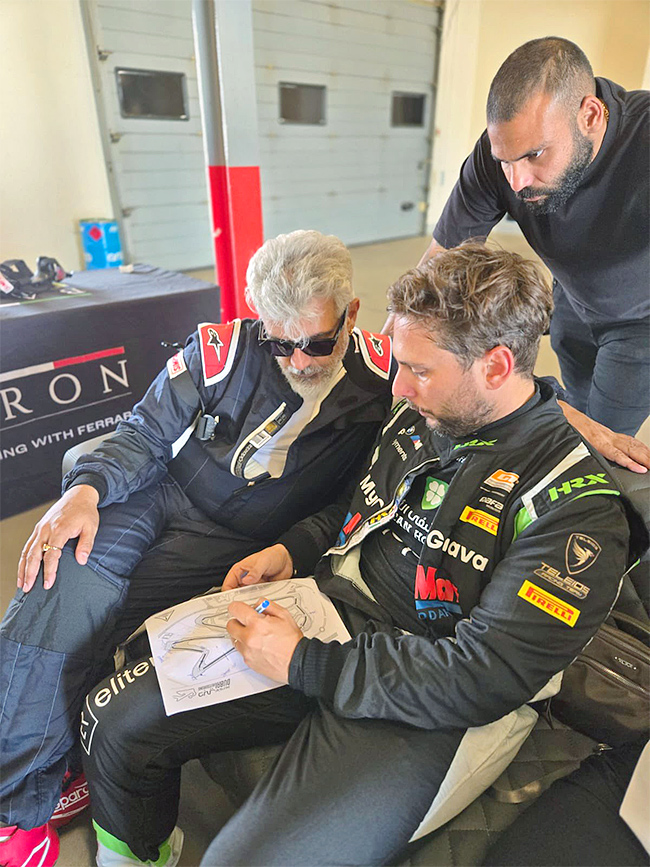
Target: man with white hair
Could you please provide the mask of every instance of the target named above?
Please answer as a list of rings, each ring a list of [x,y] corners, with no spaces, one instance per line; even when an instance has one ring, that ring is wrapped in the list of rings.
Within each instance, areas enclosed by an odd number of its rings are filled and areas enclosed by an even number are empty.
[[[202,324],[161,372],[128,419],[96,450],[81,457],[64,480],[64,494],[35,527],[20,557],[17,593],[2,623],[3,765],[0,787],[0,861],[3,867],[36,863],[46,867],[56,861],[59,840],[50,821],[66,776],[68,809],[55,813],[54,822],[61,825],[87,803],[87,790],[74,787],[75,770],[68,753],[76,742],[79,713],[84,695],[104,672],[113,647],[151,614],[219,584],[232,563],[271,542],[340,493],[341,480],[354,479],[390,404],[391,353],[389,337],[372,335],[354,328],[359,304],[353,293],[351,255],[339,239],[312,231],[299,231],[267,241],[251,260],[247,275],[248,297],[262,319]]]

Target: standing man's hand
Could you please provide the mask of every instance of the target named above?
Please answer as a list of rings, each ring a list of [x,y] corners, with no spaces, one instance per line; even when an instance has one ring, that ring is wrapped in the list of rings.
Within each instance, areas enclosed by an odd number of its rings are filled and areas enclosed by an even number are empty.
[[[81,565],[85,565],[92,550],[99,523],[99,512],[97,506],[99,499],[99,493],[93,486],[83,484],[72,487],[54,504],[37,524],[22,550],[18,568],[17,586],[26,592],[32,589],[42,561],[44,565],[43,577],[44,589],[50,589],[56,580],[58,564],[63,547],[69,539],[79,537],[75,552],[76,561]]]
[[[271,601],[263,614],[256,612],[255,608],[242,602],[232,602],[228,609],[232,617],[228,622],[226,628],[232,639],[234,645],[250,668],[280,683],[288,683],[290,662],[296,647],[303,635],[290,614],[285,608]]]
[[[232,566],[225,578],[222,585],[222,592],[240,587],[259,583],[284,580],[293,577],[293,561],[287,549],[282,544],[276,544],[243,559]]]
[[[418,263],[418,267],[424,265],[427,261],[446,249],[439,244],[433,237],[429,246],[423,255]]]
[[[435,256],[446,248],[442,247],[433,237],[431,242],[418,263],[417,267],[424,265],[427,261]],[[387,334],[392,336],[394,315],[393,314],[389,314],[381,329],[381,334]]]
[[[628,435],[615,432],[585,415],[562,400],[558,402],[570,424],[600,453],[607,459],[637,473],[645,473],[650,467],[650,449],[639,440]]]

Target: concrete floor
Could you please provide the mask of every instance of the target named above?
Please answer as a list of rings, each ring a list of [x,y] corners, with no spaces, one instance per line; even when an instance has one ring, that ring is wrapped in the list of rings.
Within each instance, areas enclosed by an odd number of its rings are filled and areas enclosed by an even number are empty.
[[[385,295],[387,287],[398,277],[418,262],[429,241],[427,237],[417,237],[352,248],[355,290],[362,302],[358,325],[368,330],[379,331],[385,320]],[[198,762],[190,762],[184,770],[181,808],[179,823],[186,833],[181,867],[197,865],[207,845],[232,812],[232,808],[220,788],[208,777]],[[51,504],[47,504],[0,522],[0,611],[4,611],[15,589],[16,564],[23,545],[34,525]],[[94,837],[88,815],[82,816],[61,831],[61,853],[58,864],[62,867],[91,867],[94,863]],[[491,240],[506,248],[534,258],[532,252],[521,235],[515,230],[492,233]],[[559,368],[548,338],[544,336],[536,370],[539,375],[551,374],[559,377]],[[650,445],[650,418],[640,431],[639,437]],[[192,272],[194,276],[214,279],[213,271]]]

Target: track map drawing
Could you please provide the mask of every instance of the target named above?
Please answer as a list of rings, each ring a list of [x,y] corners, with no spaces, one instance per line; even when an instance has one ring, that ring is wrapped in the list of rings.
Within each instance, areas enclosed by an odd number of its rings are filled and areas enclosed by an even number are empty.
[[[273,601],[287,609],[306,637],[316,637],[325,642],[333,640],[346,641],[350,636],[330,600],[321,593],[312,578],[289,580],[245,587],[222,593],[217,590],[167,609],[148,618],[146,624],[159,683],[167,715],[216,703],[275,688],[280,684],[251,670],[233,645],[225,627],[229,619],[228,606],[234,599],[255,606],[261,597]]]

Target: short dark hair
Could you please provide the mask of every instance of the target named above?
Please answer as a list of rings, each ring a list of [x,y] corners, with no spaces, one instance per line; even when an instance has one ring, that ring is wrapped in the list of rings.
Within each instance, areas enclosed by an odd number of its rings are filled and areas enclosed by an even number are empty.
[[[527,42],[509,55],[499,69],[491,84],[487,102],[487,124],[496,124],[506,122],[516,116],[535,93],[542,91],[563,102],[571,112],[577,112],[584,97],[590,93],[595,93],[595,82],[592,67],[584,52],[574,42],[558,37],[544,37]]]
[[[515,253],[486,247],[482,242],[471,240],[455,248],[441,252],[424,264],[403,275],[388,289],[389,311],[429,330],[434,344],[454,354],[465,369],[469,369],[474,361],[496,346],[505,345],[513,352],[516,372],[532,377],[541,337],[548,328],[553,307],[551,286],[539,266]]]

